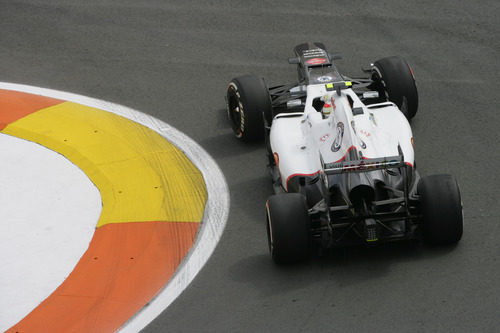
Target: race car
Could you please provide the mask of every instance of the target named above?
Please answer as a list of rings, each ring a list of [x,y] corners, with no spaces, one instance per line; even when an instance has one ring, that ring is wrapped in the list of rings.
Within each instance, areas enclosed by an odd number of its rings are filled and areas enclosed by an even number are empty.
[[[418,94],[412,69],[402,57],[394,56],[378,60],[365,69],[366,78],[352,78],[340,73],[335,63],[341,56],[327,51],[324,44],[308,42],[294,47],[295,56],[287,61],[297,66],[298,82],[268,88],[263,78],[251,75],[236,77],[228,85],[226,99],[228,116],[237,139],[244,141],[265,141],[269,171],[275,192],[266,202],[267,231],[269,248],[273,260],[278,264],[302,261],[309,257],[311,250],[362,244],[372,245],[391,241],[420,240],[436,245],[453,244],[461,239],[463,231],[463,213],[459,187],[454,177],[446,174],[421,177],[416,169],[413,136],[409,121],[416,115],[418,107]]]

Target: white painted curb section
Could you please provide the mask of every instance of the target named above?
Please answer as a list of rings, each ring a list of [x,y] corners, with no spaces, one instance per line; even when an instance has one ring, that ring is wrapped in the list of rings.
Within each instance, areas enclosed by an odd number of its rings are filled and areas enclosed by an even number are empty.
[[[221,171],[216,163],[207,152],[187,136],[164,122],[151,116],[124,106],[96,99],[75,94],[31,86],[0,82],[0,89],[13,90],[65,100],[93,107],[120,115],[143,125],[157,132],[182,150],[190,160],[194,163],[204,176],[208,194],[207,202],[202,222],[194,245],[170,281],[152,301],[125,324],[120,331],[125,332],[137,332],[146,326],[174,301],[196,276],[212,254],[224,230],[228,216],[230,203],[228,187]]]
[[[73,270],[78,261],[87,249],[92,238],[102,209],[101,198],[98,190],[86,175],[82,171],[63,156],[38,144],[0,133],[0,332],[5,331],[21,320],[53,292],[67,277]]]

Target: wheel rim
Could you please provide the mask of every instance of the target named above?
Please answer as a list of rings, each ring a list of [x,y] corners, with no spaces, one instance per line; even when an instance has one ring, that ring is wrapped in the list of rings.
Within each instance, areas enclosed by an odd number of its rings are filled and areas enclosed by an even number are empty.
[[[232,125],[233,131],[235,133],[236,137],[241,138],[243,133],[242,128],[242,120],[243,108],[241,102],[238,97],[236,91],[234,87],[230,86],[230,92],[228,98],[228,116],[230,120]]]
[[[268,244],[269,250],[272,255],[273,255],[274,249],[272,233],[272,224],[269,209],[269,205],[267,202],[266,207],[266,214],[267,226]]]

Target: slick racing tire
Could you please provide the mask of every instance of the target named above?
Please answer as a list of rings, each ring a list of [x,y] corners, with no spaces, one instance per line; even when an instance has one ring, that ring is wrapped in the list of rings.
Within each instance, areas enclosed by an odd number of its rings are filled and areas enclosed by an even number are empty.
[[[235,78],[229,83],[227,90],[227,113],[232,126],[233,131],[236,137],[241,140],[246,142],[259,141],[264,138],[264,126],[263,115],[267,115],[272,113],[271,99],[266,85],[263,79],[252,75],[247,75]]]
[[[419,182],[417,190],[420,198],[420,210],[423,217],[423,231],[424,241],[432,245],[444,245],[457,243],[461,239],[463,231],[463,215],[461,198],[458,185],[454,177],[450,175],[433,175],[431,176],[423,177]]]
[[[386,99],[396,104],[409,121],[416,115],[418,107],[418,95],[414,77],[412,70],[404,59],[398,56],[393,56],[378,60],[374,64],[372,70],[372,79],[374,82],[374,88],[378,91],[380,96],[385,96]]]
[[[274,195],[269,198],[266,204],[267,230],[269,250],[274,262],[278,264],[290,264],[300,262],[305,260],[309,257],[310,249],[310,220],[305,197],[298,193],[284,193]]]

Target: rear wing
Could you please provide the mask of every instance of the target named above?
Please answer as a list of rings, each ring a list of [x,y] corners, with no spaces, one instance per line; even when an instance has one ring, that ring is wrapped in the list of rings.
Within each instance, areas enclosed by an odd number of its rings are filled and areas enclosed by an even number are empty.
[[[327,163],[323,164],[324,172],[325,174],[330,175],[345,173],[356,172],[356,173],[363,172],[367,172],[384,169],[400,168],[405,166],[403,156],[392,156],[388,157],[369,159],[365,159],[345,161],[331,163]]]

